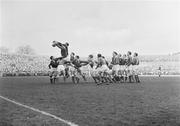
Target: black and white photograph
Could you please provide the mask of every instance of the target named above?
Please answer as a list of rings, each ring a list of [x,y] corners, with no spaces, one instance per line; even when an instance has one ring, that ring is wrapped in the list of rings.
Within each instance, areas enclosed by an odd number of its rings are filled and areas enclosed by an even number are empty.
[[[180,0],[0,0],[0,126],[180,126]]]

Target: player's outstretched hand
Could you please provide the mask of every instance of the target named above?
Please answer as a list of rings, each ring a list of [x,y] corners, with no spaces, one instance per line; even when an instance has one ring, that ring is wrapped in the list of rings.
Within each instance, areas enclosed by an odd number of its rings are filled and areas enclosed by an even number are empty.
[[[56,41],[53,41],[52,44],[53,47],[55,47],[57,43]]]

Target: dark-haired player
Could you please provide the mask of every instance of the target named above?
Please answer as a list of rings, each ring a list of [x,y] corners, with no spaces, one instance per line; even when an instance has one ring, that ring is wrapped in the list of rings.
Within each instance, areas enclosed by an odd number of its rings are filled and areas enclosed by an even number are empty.
[[[59,64],[58,60],[52,56],[51,55],[50,60],[51,60],[49,66],[48,64],[49,69],[51,69],[50,75],[48,76],[50,76],[50,80],[51,84],[55,83],[55,81],[57,77],[58,73],[57,68]]]
[[[81,75],[83,78],[85,82],[86,80],[85,75],[83,74],[80,68],[83,66],[84,66],[88,64],[88,61],[81,61],[79,56],[75,56],[75,57],[71,64],[72,64],[72,65],[75,69],[73,73],[74,73],[73,76],[75,78],[76,78],[78,84],[79,81],[79,77],[78,79],[77,74]],[[72,79],[73,79],[73,78],[72,77]]]
[[[75,53],[73,51],[70,55],[70,62],[73,62],[75,58]]]

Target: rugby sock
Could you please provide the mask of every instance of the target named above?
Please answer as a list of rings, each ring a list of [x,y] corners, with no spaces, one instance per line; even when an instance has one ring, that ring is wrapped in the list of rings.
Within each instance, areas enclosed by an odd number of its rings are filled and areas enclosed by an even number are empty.
[[[53,83],[53,79],[51,75],[50,77],[50,83],[52,84]]]
[[[53,79],[51,77],[50,79],[50,83],[52,84],[53,83]]]
[[[72,76],[72,82],[75,83],[75,78],[76,77]]]
[[[104,78],[104,82],[107,83],[108,82],[107,77],[102,77]]]
[[[140,83],[140,80],[138,74],[137,77],[138,83]]]
[[[140,83],[140,81],[138,75],[135,75],[135,77],[136,83]]]
[[[136,83],[138,82],[137,77],[137,75],[135,75],[135,79]]]
[[[83,74],[82,76],[85,82],[86,81],[87,81],[85,76]]]
[[[53,81],[54,85],[56,81],[56,78],[54,78]]]
[[[113,77],[112,80],[115,84],[116,82],[115,77]]]
[[[122,82],[124,82],[124,77],[122,75],[121,78]]]
[[[131,75],[131,78],[132,82],[135,82],[133,75]]]
[[[125,76],[125,83],[127,80],[127,76]]]
[[[129,77],[129,83],[131,83],[132,82],[131,77],[130,75]]]
[[[65,83],[66,80],[66,76],[63,77]]]
[[[77,76],[76,79],[77,83],[79,83],[79,78]]]
[[[105,82],[105,78],[103,77],[102,76],[101,82],[104,83]]]
[[[110,77],[106,78],[108,79],[110,83],[113,83],[112,79]]]
[[[68,78],[69,77],[68,70],[66,67],[65,72],[65,76]]]
[[[118,81],[119,83],[120,79],[119,76],[116,76],[116,81]]]
[[[95,82],[96,84],[97,82],[96,77],[92,77]]]

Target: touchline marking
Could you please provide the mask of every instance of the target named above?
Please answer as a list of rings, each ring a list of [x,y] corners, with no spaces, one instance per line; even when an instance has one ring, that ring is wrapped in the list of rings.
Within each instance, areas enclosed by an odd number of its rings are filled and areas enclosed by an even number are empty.
[[[13,100],[11,100],[7,98],[0,95],[0,99],[1,98],[5,100],[15,104],[21,106],[25,108],[27,108],[36,112],[38,112],[45,115],[49,116],[62,122],[71,126],[78,126],[78,125],[69,121],[63,119],[52,114],[48,113],[44,111],[42,111],[38,109],[25,105],[20,103]]]

